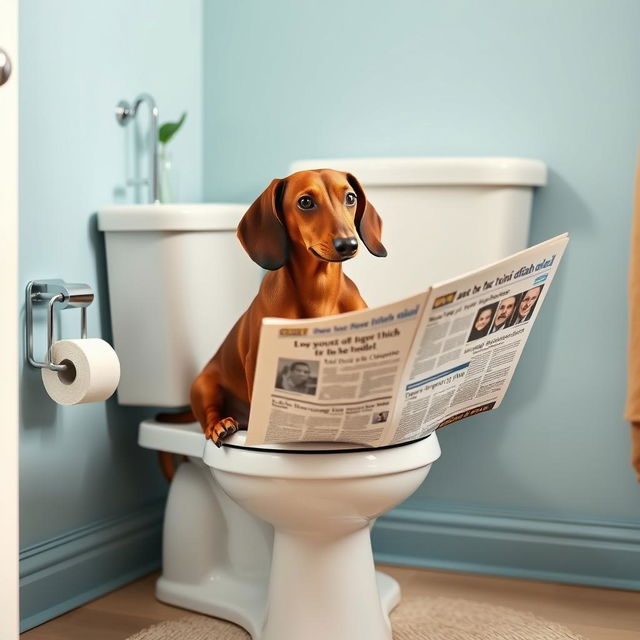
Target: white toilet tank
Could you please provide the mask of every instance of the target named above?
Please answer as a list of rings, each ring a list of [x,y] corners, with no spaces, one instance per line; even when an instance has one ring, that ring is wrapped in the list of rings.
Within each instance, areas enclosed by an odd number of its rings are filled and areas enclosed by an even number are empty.
[[[295,162],[290,168],[291,173],[307,169],[329,168],[352,173],[358,179],[383,221],[382,241],[388,252],[387,258],[377,258],[369,254],[362,246],[356,257],[345,264],[345,272],[354,280],[366,302],[371,306],[393,301],[426,289],[430,285],[495,261],[527,247],[533,187],[546,184],[546,165],[536,160],[513,158],[423,158],[318,159]]]
[[[122,205],[105,208],[98,213],[98,228],[105,232],[109,294],[114,346],[121,363],[121,380],[118,389],[119,404],[167,407],[181,407],[189,404],[189,392],[192,381],[215,352],[237,319],[246,309],[257,292],[263,272],[245,253],[235,235],[237,224],[249,206],[240,204]]]

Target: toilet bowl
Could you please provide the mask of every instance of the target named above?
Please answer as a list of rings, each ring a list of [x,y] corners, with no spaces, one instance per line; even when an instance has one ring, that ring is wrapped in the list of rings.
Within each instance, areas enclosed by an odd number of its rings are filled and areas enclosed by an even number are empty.
[[[391,640],[388,614],[400,600],[400,590],[394,579],[375,571],[369,533],[375,519],[404,500],[418,488],[441,451],[435,434],[410,443],[377,449],[330,443],[247,447],[243,431],[230,436],[220,450],[205,439],[198,424],[176,425],[147,420],[140,425],[139,440],[140,446],[183,454],[189,461],[180,465],[171,486],[165,514],[162,575],[157,584],[157,598],[168,603],[225,619],[244,627],[254,640],[321,639],[329,637],[336,640]]]

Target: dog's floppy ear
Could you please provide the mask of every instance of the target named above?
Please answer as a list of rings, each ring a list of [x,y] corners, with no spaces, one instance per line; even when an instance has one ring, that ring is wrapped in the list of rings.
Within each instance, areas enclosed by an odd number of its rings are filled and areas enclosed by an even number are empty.
[[[357,206],[355,220],[356,228],[359,235],[364,244],[370,253],[378,257],[387,257],[387,251],[381,242],[382,220],[373,206],[367,199],[363,189],[357,179],[351,174],[347,172],[347,179],[350,185],[355,191],[357,198]]]
[[[290,241],[285,227],[280,218],[278,211],[285,185],[285,179],[274,179],[261,195],[257,198],[244,215],[237,228],[237,235],[242,245],[252,259],[263,268],[269,270],[275,270],[281,267],[288,261],[290,249]]]

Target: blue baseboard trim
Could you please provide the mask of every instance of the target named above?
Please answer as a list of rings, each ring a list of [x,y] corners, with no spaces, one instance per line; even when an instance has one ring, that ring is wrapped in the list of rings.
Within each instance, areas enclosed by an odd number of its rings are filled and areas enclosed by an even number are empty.
[[[640,523],[603,523],[535,518],[520,514],[493,514],[426,505],[420,507],[402,506],[377,520],[372,535],[375,560],[381,563],[630,590],[640,590]],[[160,568],[162,525],[164,505],[162,501],[130,515],[93,524],[27,548],[20,553],[21,633]]]
[[[406,506],[392,511],[378,520],[372,533],[375,562],[426,568],[630,590],[640,590],[640,523],[611,522],[601,523],[583,521],[534,518],[521,514],[489,514],[471,510],[457,511],[455,506],[432,509],[428,505],[420,508]]]
[[[126,516],[102,521],[73,531],[22,550],[20,554],[20,632],[25,631],[86,603],[149,573],[159,569],[161,562],[161,544],[164,500]]]

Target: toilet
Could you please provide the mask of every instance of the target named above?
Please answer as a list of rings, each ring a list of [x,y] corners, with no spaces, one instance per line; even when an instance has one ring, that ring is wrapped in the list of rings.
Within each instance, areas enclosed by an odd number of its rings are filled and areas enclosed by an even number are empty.
[[[221,449],[206,441],[198,424],[166,424],[151,418],[140,423],[139,445],[184,456],[170,487],[164,521],[162,571],[155,591],[163,602],[231,621],[245,628],[254,640],[391,640],[389,614],[401,599],[397,582],[374,567],[369,531],[376,519],[409,497],[420,485],[441,453],[436,434],[408,443],[375,449],[344,443],[316,443],[246,446],[243,431],[226,438]],[[247,207],[235,204],[116,205],[99,211],[98,226],[105,234],[113,341],[123,369],[117,398],[120,404],[178,408],[188,406],[189,386],[256,293],[261,273],[235,239],[235,228]],[[425,290],[428,285],[500,259],[527,246],[533,187],[546,184],[546,165],[534,160],[507,158],[388,158],[384,159],[325,159],[294,162],[290,172],[311,168],[331,168],[355,174],[384,220],[383,239],[390,257],[377,260],[363,252],[344,266],[371,307]]]

